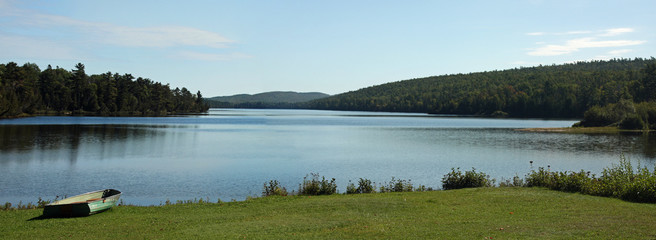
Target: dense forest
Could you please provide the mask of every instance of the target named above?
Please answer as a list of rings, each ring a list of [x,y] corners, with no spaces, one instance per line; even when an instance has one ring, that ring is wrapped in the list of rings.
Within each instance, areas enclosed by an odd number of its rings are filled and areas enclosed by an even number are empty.
[[[185,88],[176,88],[172,90],[168,84],[164,85],[146,78],[139,77],[135,79],[131,74],[119,74],[110,72],[90,76],[85,73],[85,66],[79,62],[71,72],[61,68],[52,68],[50,65],[42,72],[36,64],[28,63],[21,66],[13,62],[5,64],[0,64],[0,118],[39,114],[54,114],[111,115],[133,115],[156,116],[178,113],[195,113],[208,111],[209,106],[204,102],[200,91],[194,95]]]
[[[652,101],[656,99],[656,58],[646,59],[641,58],[631,59],[615,59],[607,61],[578,62],[570,64],[518,68],[509,70],[447,75],[401,81],[370,87],[317,100],[312,101],[305,107],[316,109],[405,112],[523,117],[564,118],[582,117],[585,111],[594,106],[604,106],[618,102],[623,99],[635,102]]]

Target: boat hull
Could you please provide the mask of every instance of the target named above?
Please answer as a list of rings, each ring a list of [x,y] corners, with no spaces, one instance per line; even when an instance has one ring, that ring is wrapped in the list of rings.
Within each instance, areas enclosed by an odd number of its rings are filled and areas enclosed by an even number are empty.
[[[87,193],[60,200],[44,206],[43,217],[71,217],[86,216],[107,210],[116,205],[120,197],[121,193],[120,191],[113,189],[106,189]]]

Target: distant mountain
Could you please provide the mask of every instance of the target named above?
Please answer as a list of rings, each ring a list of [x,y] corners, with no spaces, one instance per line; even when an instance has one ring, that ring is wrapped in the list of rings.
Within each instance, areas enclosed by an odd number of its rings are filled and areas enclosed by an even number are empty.
[[[274,91],[272,92],[268,92],[251,95],[249,94],[241,94],[230,96],[220,96],[209,98],[209,100],[231,103],[236,104],[250,102],[273,103],[294,103],[305,102],[330,96],[330,95],[323,93],[315,92],[301,93],[289,91]]]
[[[267,92],[256,94],[241,94],[230,96],[220,96],[204,99],[213,107],[245,108],[298,108],[303,103],[331,96],[325,93],[313,92],[301,93],[289,91],[274,91],[272,92]]]

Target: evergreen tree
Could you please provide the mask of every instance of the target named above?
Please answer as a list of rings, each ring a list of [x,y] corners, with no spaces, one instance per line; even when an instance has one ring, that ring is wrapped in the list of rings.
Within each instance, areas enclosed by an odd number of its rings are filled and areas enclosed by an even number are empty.
[[[5,64],[0,64],[0,118],[17,116],[25,113],[32,114],[41,111],[52,111],[67,114],[73,113],[82,114],[125,115],[162,115],[181,112],[190,113],[207,111],[208,108],[199,107],[202,100],[198,98],[200,91],[196,95],[192,94],[185,88],[172,91],[168,84],[164,85],[146,78],[139,78],[135,81],[133,76],[129,74],[120,75],[109,72],[103,74],[88,76],[85,72],[85,66],[79,62],[71,72],[60,68],[53,69],[50,65],[44,71],[40,71],[36,64],[28,63],[21,66],[13,62]]]
[[[656,61],[647,64],[644,70],[644,75],[642,83],[644,87],[645,95],[645,100],[652,101],[656,101]]]

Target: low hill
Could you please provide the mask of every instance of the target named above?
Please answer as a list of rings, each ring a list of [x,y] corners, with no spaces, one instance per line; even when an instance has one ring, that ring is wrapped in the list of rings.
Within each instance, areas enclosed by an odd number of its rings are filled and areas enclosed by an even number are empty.
[[[230,96],[223,96],[213,97],[205,100],[209,103],[211,107],[225,107],[248,108],[296,108],[297,104],[331,96],[325,93],[313,92],[302,93],[289,91],[274,91],[272,92],[268,92],[250,95],[251,94],[241,94]]]
[[[619,102],[620,98],[637,102],[653,100],[652,92],[656,92],[656,75],[645,66],[656,64],[656,58],[647,59],[640,58],[632,59],[615,59],[607,61],[578,62],[569,64],[518,68],[508,70],[436,76],[395,82],[374,86],[313,101],[307,104],[308,108],[330,110],[373,111],[435,113],[442,114],[457,114],[497,116],[563,118],[582,117],[584,112],[592,106],[601,106]]]
[[[330,96],[330,95],[324,93],[314,92],[301,93],[297,92],[287,91],[276,91],[272,92],[268,92],[251,95],[249,94],[241,94],[230,96],[221,96],[209,98],[209,100],[232,103],[235,104],[249,102],[276,103],[294,103],[305,102]]]

